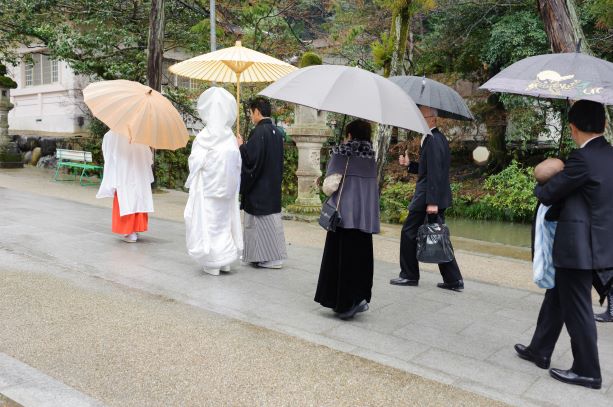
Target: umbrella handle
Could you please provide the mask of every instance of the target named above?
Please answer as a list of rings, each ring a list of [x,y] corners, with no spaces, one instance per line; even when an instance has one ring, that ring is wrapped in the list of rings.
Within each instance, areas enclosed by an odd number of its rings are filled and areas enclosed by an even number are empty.
[[[237,136],[240,135],[240,79],[241,73],[237,73],[237,99],[236,97],[237,103],[237,121],[236,126],[237,132]]]

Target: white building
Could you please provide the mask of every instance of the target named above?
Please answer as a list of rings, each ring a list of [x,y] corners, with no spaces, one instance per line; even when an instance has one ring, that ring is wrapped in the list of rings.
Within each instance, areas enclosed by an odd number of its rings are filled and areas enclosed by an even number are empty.
[[[52,60],[45,54],[46,48],[31,49],[19,51],[31,53],[33,62],[29,63],[23,62],[16,66],[8,67],[9,74],[19,86],[11,91],[11,102],[15,105],[8,115],[10,134],[58,135],[77,134],[86,131],[87,110],[82,101],[82,89],[89,81],[85,78],[75,74],[65,62]]]
[[[66,62],[50,59],[46,54],[46,48],[23,48],[19,50],[22,54],[31,53],[33,63],[22,62],[16,66],[7,66],[9,76],[13,78],[18,85],[16,89],[11,89],[11,101],[14,105],[8,116],[10,134],[58,136],[75,135],[87,132],[88,110],[83,102],[82,89],[90,82],[89,78],[80,75],[76,75]],[[194,81],[168,73],[167,68],[174,63],[186,58],[185,54],[171,51],[166,53],[163,65],[163,86],[168,84],[194,89],[200,86]],[[199,129],[202,125],[186,118],[188,128],[194,131]]]

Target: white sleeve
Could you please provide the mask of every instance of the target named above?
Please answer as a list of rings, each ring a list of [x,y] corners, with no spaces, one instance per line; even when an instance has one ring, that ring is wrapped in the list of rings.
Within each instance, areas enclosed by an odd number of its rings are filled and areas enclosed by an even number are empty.
[[[331,175],[326,177],[324,180],[322,188],[323,191],[326,196],[330,196],[331,195],[338,190],[341,181],[343,176],[342,174],[333,174]]]

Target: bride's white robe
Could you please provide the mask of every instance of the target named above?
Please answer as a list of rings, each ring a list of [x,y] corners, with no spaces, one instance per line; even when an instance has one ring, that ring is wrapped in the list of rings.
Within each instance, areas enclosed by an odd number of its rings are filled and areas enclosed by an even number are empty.
[[[102,146],[104,161],[104,169],[103,178],[96,198],[114,198],[115,192],[117,194],[120,212],[120,217],[136,213],[149,213],[154,212],[151,184],[154,180],[152,171],[153,157],[150,147],[142,144],[131,144],[128,138],[109,130],[104,136]]]
[[[204,92],[198,100],[198,111],[206,126],[195,138],[189,160],[190,173],[185,185],[189,190],[189,197],[184,213],[186,228],[186,244],[189,255],[206,268],[219,268],[236,261],[243,248],[243,244],[238,196],[240,184],[241,158],[232,128],[237,116],[237,108],[235,99],[230,93],[221,88],[213,87]]]

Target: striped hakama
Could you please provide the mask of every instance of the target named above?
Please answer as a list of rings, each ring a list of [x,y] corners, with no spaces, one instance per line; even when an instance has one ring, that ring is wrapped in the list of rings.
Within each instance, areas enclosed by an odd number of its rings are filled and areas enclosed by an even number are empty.
[[[244,212],[244,242],[243,261],[249,263],[254,263],[281,260],[287,259],[286,245],[281,214],[280,213],[263,216],[255,216]]]

